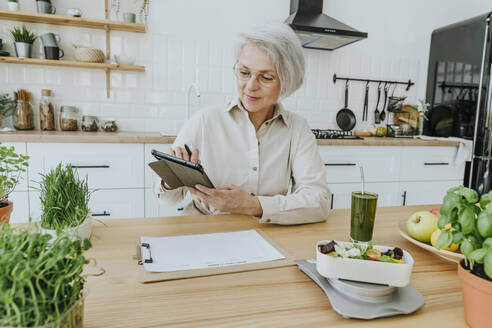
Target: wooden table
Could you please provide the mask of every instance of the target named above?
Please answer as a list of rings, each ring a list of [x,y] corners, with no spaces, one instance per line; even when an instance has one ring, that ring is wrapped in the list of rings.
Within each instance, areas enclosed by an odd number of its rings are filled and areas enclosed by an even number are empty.
[[[134,258],[136,239],[141,235],[154,236],[229,231],[233,230],[259,228],[297,259],[315,258],[315,242],[324,239],[347,240],[349,231],[349,210],[334,210],[328,221],[323,223],[294,226],[260,225],[253,217],[237,215],[205,216],[122,220],[106,220],[107,227],[95,222],[93,247],[86,255],[96,259],[98,265],[107,271],[104,276],[88,278],[88,293],[85,310],[85,327],[298,327],[423,327],[436,326],[449,328],[465,326],[459,278],[456,273],[456,264],[448,262],[413,245],[398,235],[397,223],[417,210],[429,209],[433,206],[381,207],[377,211],[374,237],[379,244],[403,247],[416,259],[410,284],[425,296],[425,305],[414,314],[366,321],[343,318],[332,309],[327,297],[321,289],[296,266],[145,284],[138,283],[138,269]]]

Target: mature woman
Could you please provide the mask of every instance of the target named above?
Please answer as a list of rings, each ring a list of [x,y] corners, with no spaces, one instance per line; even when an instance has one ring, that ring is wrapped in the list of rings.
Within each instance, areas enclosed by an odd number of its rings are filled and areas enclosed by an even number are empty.
[[[246,214],[258,217],[261,223],[296,224],[322,221],[326,220],[330,206],[330,192],[327,185],[324,167],[320,157],[315,139],[306,121],[301,117],[284,109],[279,100],[290,95],[303,84],[305,65],[302,49],[296,36],[287,25],[258,30],[252,33],[242,34],[236,53],[236,63],[234,67],[238,97],[229,104],[203,110],[186,123],[177,137],[170,153],[175,156],[197,163],[201,163],[216,189],[212,189],[199,185],[194,188],[181,187],[173,190],[163,181],[159,180],[154,186],[154,191],[158,198],[170,205],[182,201],[188,191],[192,193],[192,201],[185,207],[183,214],[189,215],[225,213]],[[185,143],[192,151],[191,157],[184,148]]]

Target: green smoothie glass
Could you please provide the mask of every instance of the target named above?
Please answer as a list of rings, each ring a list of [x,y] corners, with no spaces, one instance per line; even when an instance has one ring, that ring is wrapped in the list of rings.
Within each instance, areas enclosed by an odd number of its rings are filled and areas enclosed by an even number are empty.
[[[378,196],[376,193],[355,191],[352,192],[351,205],[351,222],[350,237],[353,242],[367,242],[371,241],[373,232]]]

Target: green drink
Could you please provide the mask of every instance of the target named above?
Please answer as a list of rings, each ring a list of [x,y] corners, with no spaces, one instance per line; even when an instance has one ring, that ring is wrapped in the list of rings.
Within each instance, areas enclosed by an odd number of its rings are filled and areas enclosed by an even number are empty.
[[[352,192],[351,207],[351,225],[350,236],[353,241],[369,242],[372,238],[378,195],[375,193],[365,192],[356,191]]]

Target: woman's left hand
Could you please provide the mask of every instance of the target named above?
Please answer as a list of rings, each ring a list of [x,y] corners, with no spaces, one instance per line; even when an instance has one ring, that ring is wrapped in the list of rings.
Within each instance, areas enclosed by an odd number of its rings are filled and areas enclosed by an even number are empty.
[[[214,189],[206,187],[202,185],[196,185],[195,188],[189,188],[190,192],[208,203],[221,212],[228,212],[236,214],[244,214],[256,216],[261,216],[263,212],[261,205],[257,197],[252,195],[245,191],[234,185],[229,185],[218,187]]]

